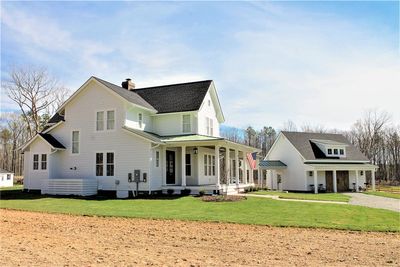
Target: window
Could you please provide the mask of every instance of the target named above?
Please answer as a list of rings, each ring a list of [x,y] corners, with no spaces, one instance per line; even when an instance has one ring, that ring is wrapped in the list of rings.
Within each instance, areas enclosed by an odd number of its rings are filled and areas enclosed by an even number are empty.
[[[328,155],[331,155],[332,153],[332,149],[328,149],[327,151]]]
[[[207,155],[204,155],[204,174],[206,177],[208,173],[207,170],[208,170],[207,165],[208,165],[207,162]]]
[[[186,170],[186,174],[187,176],[191,176],[191,154],[186,154],[185,162]]]
[[[313,175],[313,171],[309,171],[309,176],[312,177]]]
[[[103,176],[103,165],[104,167],[103,160],[103,153],[96,153],[96,176]]]
[[[114,176],[114,153],[110,152],[108,152],[107,155],[107,168],[106,172],[107,176]]]
[[[47,154],[41,154],[41,168],[42,170],[46,170],[47,168]]]
[[[191,121],[190,115],[182,115],[182,132],[187,133],[187,132],[191,132],[191,123],[190,119]]]
[[[107,130],[113,130],[115,127],[115,111],[113,110],[109,110],[111,111],[107,111]]]
[[[214,128],[213,121],[211,118],[206,117],[206,129],[207,135],[212,136],[213,136],[213,132]]]
[[[79,131],[72,131],[72,154],[78,154],[79,152]]]
[[[160,156],[160,152],[158,151],[156,151],[156,167],[159,167]]]
[[[334,155],[338,155],[338,149],[334,149]]]
[[[215,156],[209,155],[204,155],[204,172],[205,176],[215,176]]]
[[[363,176],[364,174],[364,172],[362,171],[360,171],[360,175]]]
[[[140,113],[138,115],[139,128],[142,128],[143,126],[143,115],[144,114]]]
[[[34,170],[38,170],[39,164],[39,154],[34,154],[33,157],[33,168]]]
[[[7,180],[11,180],[11,174],[7,174]]]
[[[96,130],[99,131],[103,131],[104,129],[104,111],[100,111],[96,113]]]
[[[340,149],[339,151],[340,155],[344,155],[344,149]]]

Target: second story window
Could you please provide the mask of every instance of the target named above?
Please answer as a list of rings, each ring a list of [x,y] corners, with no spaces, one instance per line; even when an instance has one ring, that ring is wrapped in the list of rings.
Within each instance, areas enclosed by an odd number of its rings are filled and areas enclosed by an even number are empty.
[[[113,130],[115,127],[115,111],[113,110],[109,110],[111,111],[107,111],[107,130]]]
[[[72,131],[72,154],[78,154],[79,152],[79,131]]]
[[[206,131],[207,135],[212,136],[213,136],[214,127],[213,124],[213,120],[210,118],[206,117]]]
[[[100,111],[96,113],[96,130],[99,131],[103,131],[104,129],[104,111]]]
[[[142,128],[143,124],[143,115],[144,114],[140,113],[139,112],[138,117],[139,128]]]
[[[191,122],[190,115],[183,115],[182,118],[182,132],[186,133],[191,132]]]

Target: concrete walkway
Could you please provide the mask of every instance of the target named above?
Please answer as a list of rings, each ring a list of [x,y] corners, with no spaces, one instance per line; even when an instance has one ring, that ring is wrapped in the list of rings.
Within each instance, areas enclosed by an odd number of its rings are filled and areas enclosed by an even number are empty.
[[[347,202],[329,201],[311,200],[293,199],[289,199],[281,198],[280,199],[278,195],[267,195],[249,194],[239,194],[241,193],[235,195],[250,197],[255,197],[266,198],[283,201],[302,202],[315,203],[334,204],[348,204]]]
[[[379,196],[369,195],[361,193],[343,193],[343,194],[351,197],[349,204],[354,205],[364,206],[368,207],[385,209],[400,212],[400,200],[398,199],[383,197]]]

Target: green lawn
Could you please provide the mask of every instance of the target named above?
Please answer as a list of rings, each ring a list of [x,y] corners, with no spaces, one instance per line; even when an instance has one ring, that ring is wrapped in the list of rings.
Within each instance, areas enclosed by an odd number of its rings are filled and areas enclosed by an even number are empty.
[[[365,192],[365,194],[375,195],[378,196],[387,197],[391,198],[400,199],[400,194],[398,194],[387,192],[380,192],[377,191],[373,192]]]
[[[129,199],[125,200],[98,198],[94,199],[55,197],[42,196],[37,194],[23,193],[19,190],[1,190],[0,195],[0,208],[81,215],[110,216],[162,219],[170,219],[225,222],[278,226],[312,227],[372,231],[400,231],[399,213],[385,210],[346,205],[278,201],[269,199],[250,197],[246,200],[238,202],[223,203],[205,202],[198,198],[192,197],[182,197],[171,199]]]
[[[339,193],[322,193],[318,194],[306,193],[288,193],[272,191],[258,191],[254,192],[251,192],[251,194],[270,195],[276,195],[280,197],[280,198],[291,199],[312,200],[331,201],[344,202],[348,202],[350,199],[350,197]]]

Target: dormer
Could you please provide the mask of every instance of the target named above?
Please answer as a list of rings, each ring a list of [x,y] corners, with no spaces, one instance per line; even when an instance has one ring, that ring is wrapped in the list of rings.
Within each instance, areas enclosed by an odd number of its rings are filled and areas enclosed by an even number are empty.
[[[325,155],[326,157],[339,158],[345,158],[346,156],[346,148],[348,144],[335,141],[331,140],[313,139],[309,140],[316,145]]]

